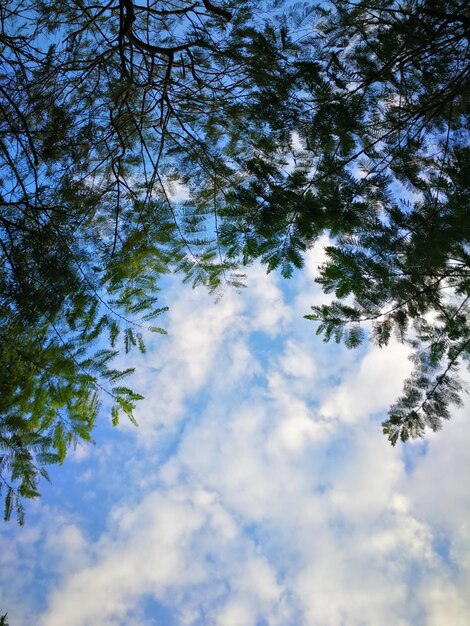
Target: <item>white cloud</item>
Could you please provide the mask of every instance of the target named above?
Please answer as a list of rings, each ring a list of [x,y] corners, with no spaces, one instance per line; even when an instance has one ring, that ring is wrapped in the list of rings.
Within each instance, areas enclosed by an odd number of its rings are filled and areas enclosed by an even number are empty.
[[[440,626],[444,624],[452,624],[452,626],[468,626],[470,611],[470,602],[468,599],[468,592],[470,588],[470,578],[467,573],[465,579],[465,583],[458,588],[451,581],[447,582],[442,576],[430,580],[426,580],[426,588],[422,589],[421,598],[423,604],[426,608],[426,626]]]
[[[145,598],[152,598],[171,613],[177,626],[377,626],[461,626],[470,622],[470,610],[466,590],[470,580],[467,457],[470,436],[463,411],[428,443],[426,455],[420,456],[421,446],[391,447],[380,432],[380,415],[396,397],[409,367],[406,350],[396,344],[382,351],[370,345],[356,353],[320,343],[298,319],[311,278],[306,271],[291,283],[293,307],[289,307],[274,274],[265,279],[256,267],[249,275],[249,288],[241,294],[229,292],[216,305],[204,291],[173,288],[168,337],[150,346],[146,370],[139,369],[138,382],[147,398],[139,429],[126,434],[126,445],[107,444],[100,471],[92,476],[96,482],[106,468],[123,472],[106,478],[125,481],[127,490],[108,512],[106,525],[98,537],[90,538],[77,519],[43,510],[37,530],[15,538],[0,555],[1,563],[11,572],[16,563],[48,572],[47,605],[35,622],[44,626],[122,626],[135,623],[158,625],[145,611]],[[31,573],[23,586],[2,578],[10,590],[5,597],[13,626],[31,624],[31,611],[19,607],[33,581]],[[163,454],[161,440],[165,431],[173,433],[172,447]],[[107,484],[93,484],[98,494],[106,492]]]
[[[91,448],[89,444],[85,442],[81,443],[77,443],[70,451],[68,457],[71,460],[79,463],[89,458]]]
[[[337,388],[333,390],[330,396],[321,407],[321,414],[326,417],[352,423],[365,418],[369,415],[387,408],[398,396],[401,392],[403,381],[411,372],[411,365],[408,359],[409,351],[401,344],[393,342],[385,348],[370,346],[366,353],[356,366],[345,377]]]

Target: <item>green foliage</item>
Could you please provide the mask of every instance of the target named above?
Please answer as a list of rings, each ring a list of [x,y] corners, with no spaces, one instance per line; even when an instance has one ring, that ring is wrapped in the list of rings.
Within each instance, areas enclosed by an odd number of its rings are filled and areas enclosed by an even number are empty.
[[[250,2],[196,3],[178,2],[162,11],[129,1],[103,4],[24,0],[11,2],[1,11],[0,52],[2,71],[0,82],[0,361],[0,485],[5,501],[4,517],[9,519],[14,510],[21,524],[24,516],[22,499],[38,497],[40,478],[47,478],[46,465],[64,462],[68,448],[81,440],[89,441],[102,399],[109,398],[113,425],[124,415],[135,424],[134,409],[141,396],[122,384],[132,370],[112,368],[118,352],[145,351],[145,332],[166,333],[154,320],[167,310],[158,301],[160,276],[178,270],[188,282],[217,289],[222,282],[240,285],[235,263],[226,259],[218,239],[218,203],[234,170],[226,161],[226,154],[240,152],[240,134],[261,73],[255,55],[271,56],[276,49],[258,15],[253,16]],[[176,201],[171,190],[178,183],[186,196]],[[276,56],[269,61],[274,72],[278,64]],[[252,135],[260,121],[251,123]]]
[[[303,252],[314,244],[320,233],[328,233],[332,241],[317,279],[326,293],[333,293],[338,300],[329,305],[317,306],[307,318],[318,322],[317,333],[353,348],[365,340],[367,329],[378,346],[385,346],[393,335],[413,347],[415,370],[383,425],[391,443],[423,435],[427,427],[436,431],[449,416],[449,404],[459,404],[462,387],[457,375],[458,363],[470,357],[470,242],[468,121],[470,94],[468,45],[470,21],[463,4],[439,1],[340,0],[320,5],[307,14],[301,3],[293,11],[310,25],[310,34],[303,40],[286,76],[292,95],[288,116],[289,136],[283,137],[272,127],[274,149],[267,147],[245,163],[245,174],[239,187],[228,195],[224,236],[229,252],[247,262],[260,257],[271,270],[279,267],[285,277],[302,264]],[[290,170],[285,170],[287,153],[291,160]],[[292,133],[297,133],[297,146],[292,146]]]
[[[469,358],[470,249],[468,115],[470,89],[468,56],[469,20],[462,3],[439,0],[343,0],[314,4],[255,3],[249,0],[176,2],[162,10],[127,0],[104,4],[16,0],[0,13],[0,340],[0,481],[5,499],[5,518],[14,513],[23,521],[22,497],[36,497],[47,464],[63,462],[70,445],[89,439],[104,395],[111,398],[111,420],[116,425],[123,414],[135,423],[134,408],[140,396],[121,383],[133,370],[111,367],[118,352],[145,351],[145,332],[166,333],[152,321],[165,311],[157,299],[161,275],[179,271],[186,282],[216,290],[223,284],[243,286],[242,266],[258,259],[287,278],[303,264],[304,254],[324,232],[332,241],[317,280],[338,301],[313,310],[308,317],[319,322],[318,332],[354,348],[364,340],[368,329],[377,345],[385,346],[393,335],[412,344],[416,369],[383,426],[392,443],[439,428],[463,389],[456,375],[459,362]]]
[[[319,279],[326,292],[333,292],[338,299],[351,298],[353,305],[336,303],[315,308],[309,318],[319,321],[319,332],[349,345],[359,322],[371,325],[372,338],[380,347],[387,344],[392,334],[413,346],[415,371],[405,383],[403,395],[391,408],[383,429],[392,443],[423,436],[427,427],[437,431],[449,416],[449,404],[461,404],[462,385],[457,372],[459,362],[470,357],[470,280],[469,247],[470,243],[468,117],[469,86],[468,39],[469,20],[453,2],[388,3],[384,2],[360,3],[339,2],[335,10],[325,14],[323,26],[326,37],[337,40],[335,74],[332,80],[342,112],[337,118],[337,153],[344,167],[361,172],[353,198],[362,205],[360,222],[341,233],[327,253],[328,260],[321,269]],[[354,145],[346,150],[346,138],[355,135]],[[359,115],[359,131],[350,120]]]

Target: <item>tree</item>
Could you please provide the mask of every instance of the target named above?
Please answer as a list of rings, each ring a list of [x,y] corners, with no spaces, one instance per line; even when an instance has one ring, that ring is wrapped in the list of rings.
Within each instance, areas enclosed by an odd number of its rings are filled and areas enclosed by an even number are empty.
[[[373,339],[384,346],[393,331],[415,347],[416,371],[383,427],[392,441],[422,435],[426,426],[437,429],[462,390],[455,372],[459,361],[469,356],[469,245],[467,128],[469,19],[463,2],[428,0],[372,0],[290,5],[234,0],[216,4],[208,0],[136,3],[132,0],[112,0],[102,3],[31,0],[8,3],[1,11],[0,52],[3,71],[0,82],[0,363],[5,374],[0,383],[0,483],[5,491],[5,518],[14,510],[23,522],[22,497],[35,497],[47,464],[64,460],[68,447],[80,439],[90,439],[102,397],[110,396],[113,424],[123,412],[131,418],[139,395],[121,383],[130,370],[119,371],[111,365],[119,350],[144,349],[144,331],[164,309],[157,300],[160,275],[178,270],[191,283],[240,285],[239,269],[257,259],[288,276],[303,263],[303,254],[324,231],[333,239],[318,281],[340,301],[312,311],[320,332],[355,347],[364,337],[363,323],[371,323]],[[171,190],[178,183],[186,199],[178,200]]]
[[[256,64],[263,41],[261,16],[252,14],[249,2],[226,2],[223,8],[207,0],[173,2],[162,8],[156,3],[139,4],[129,0],[102,3],[30,0],[10,3],[1,10],[0,52],[3,71],[0,83],[0,237],[2,273],[0,279],[0,361],[4,374],[0,383],[0,488],[4,488],[6,520],[15,508],[20,524],[24,517],[21,498],[39,496],[38,484],[49,463],[63,462],[68,448],[79,440],[89,440],[103,395],[110,398],[113,424],[123,412],[134,422],[133,410],[140,396],[121,382],[132,370],[119,371],[111,365],[120,348],[145,350],[144,329],[165,332],[148,324],[165,310],[157,301],[159,275],[180,270],[187,280],[214,288],[223,280],[236,285],[239,279],[217,243],[217,210],[209,188],[225,186],[227,145],[237,142],[241,127],[252,134],[263,121],[242,119],[263,69]],[[191,189],[187,201],[175,202],[170,191],[174,181]],[[278,72],[279,54],[269,58],[269,68]]]
[[[286,277],[303,262],[303,253],[325,231],[333,238],[317,282],[339,299],[332,304],[314,308],[307,318],[319,322],[317,332],[353,348],[365,338],[364,326],[371,328],[372,339],[380,346],[387,345],[392,333],[413,346],[415,370],[382,426],[392,443],[423,435],[427,426],[436,431],[449,416],[449,404],[460,404],[462,385],[457,374],[458,362],[470,359],[470,245],[468,116],[470,99],[469,62],[470,18],[465,3],[419,0],[409,2],[385,0],[339,1],[299,10],[301,19],[309,21],[311,34],[303,40],[298,59],[293,62],[290,131],[297,134],[302,148],[295,150],[289,137],[282,148],[291,150],[295,166],[287,174],[281,159],[267,152],[245,162],[246,175],[240,189],[234,190],[226,208],[225,242],[232,254],[248,259],[261,258],[271,270],[279,267]]]

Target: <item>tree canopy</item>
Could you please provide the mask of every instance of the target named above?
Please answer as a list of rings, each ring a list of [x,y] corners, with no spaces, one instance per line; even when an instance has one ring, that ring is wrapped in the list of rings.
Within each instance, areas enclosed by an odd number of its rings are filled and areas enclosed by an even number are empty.
[[[46,464],[63,461],[68,446],[80,439],[89,440],[103,394],[111,397],[113,424],[123,412],[133,420],[133,409],[139,396],[121,382],[130,371],[118,371],[110,365],[121,347],[127,352],[135,345],[144,353],[143,328],[164,332],[151,321],[163,311],[157,301],[159,275],[173,270],[182,271],[188,280],[216,287],[220,274],[230,269],[206,234],[206,200],[175,204],[171,198],[172,180],[184,184],[189,177],[196,189],[203,174],[222,186],[225,166],[220,145],[241,126],[236,111],[254,85],[253,66],[257,44],[247,4],[237,2],[236,15],[207,1],[171,3],[161,10],[155,2],[142,6],[127,0],[99,5],[80,2],[10,2],[1,12],[0,52],[2,61],[0,139],[1,196],[0,201],[1,285],[0,360],[4,374],[1,382],[0,473],[6,494],[5,517],[9,517],[15,505],[20,522],[24,515],[20,497],[35,497],[40,474],[47,478]],[[233,120],[225,131],[225,120]]]
[[[413,347],[414,374],[405,382],[404,394],[391,409],[382,427],[392,443],[423,436],[426,428],[439,429],[443,419],[449,419],[449,404],[460,404],[462,384],[457,374],[458,364],[470,358],[470,327],[469,323],[470,269],[469,155],[468,128],[470,93],[469,70],[470,17],[466,3],[450,2],[340,1],[303,11],[311,27],[293,64],[289,129],[297,136],[300,149],[291,148],[294,166],[289,172],[268,153],[260,153],[246,164],[247,177],[231,195],[224,243],[235,253],[241,251],[245,258],[260,257],[271,270],[280,267],[285,277],[302,264],[304,251],[325,231],[333,238],[317,281],[338,299],[333,304],[314,307],[308,318],[318,322],[317,332],[353,348],[362,342],[369,327],[372,339],[380,346],[386,345],[393,334]]]
[[[20,523],[23,519],[21,497],[35,497],[47,464],[64,461],[68,446],[80,439],[89,440],[103,395],[111,398],[113,424],[124,414],[134,421],[135,402],[141,397],[121,382],[131,371],[111,367],[118,350],[144,349],[144,329],[165,332],[151,321],[165,311],[157,299],[160,275],[178,270],[192,284],[240,285],[242,267],[257,259],[288,278],[321,233],[332,239],[317,281],[338,300],[306,315],[317,322],[317,332],[355,348],[369,334],[378,345],[385,346],[393,333],[414,348],[415,370],[383,425],[391,443],[423,435],[427,427],[437,430],[463,391],[457,372],[459,362],[470,358],[470,250],[468,110],[470,16],[465,2],[434,0],[365,0],[312,3],[189,0],[155,1],[112,0],[108,2],[19,0],[1,9],[0,150],[0,361],[4,374],[0,383],[0,481],[5,493],[5,518],[15,509]]]

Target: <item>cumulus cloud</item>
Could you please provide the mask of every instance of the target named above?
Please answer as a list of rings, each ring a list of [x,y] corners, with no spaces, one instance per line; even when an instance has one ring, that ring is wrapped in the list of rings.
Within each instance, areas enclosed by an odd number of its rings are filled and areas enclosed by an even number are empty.
[[[462,626],[470,621],[470,608],[466,593],[470,578],[468,513],[470,485],[465,471],[469,438],[463,411],[425,444],[391,448],[379,429],[381,416],[394,399],[409,368],[406,350],[398,344],[382,351],[368,344],[359,353],[323,344],[301,320],[308,295],[319,296],[308,267],[284,290],[275,275],[265,276],[258,267],[249,272],[248,289],[241,293],[229,292],[216,304],[205,292],[172,287],[168,337],[150,347],[145,370],[139,367],[138,382],[147,398],[137,432],[126,432],[126,445],[109,443],[102,471],[93,475],[95,492],[104,494],[118,467],[128,487],[108,509],[105,528],[95,537],[85,529],[86,510],[69,517],[57,510],[58,524],[44,502],[29,535],[16,534],[0,558],[12,570],[22,562],[35,572],[46,571],[43,605],[27,594],[32,578],[15,586],[3,575],[13,626],[26,626],[36,607],[36,623],[45,626],[122,626],[129,624],[193,626],[444,626]],[[171,446],[163,454],[159,442],[165,432],[172,432]],[[28,611],[20,609],[19,598],[28,598]],[[87,458],[80,460],[80,470],[87,469]]]

